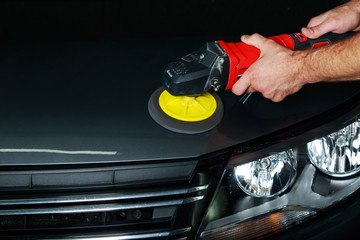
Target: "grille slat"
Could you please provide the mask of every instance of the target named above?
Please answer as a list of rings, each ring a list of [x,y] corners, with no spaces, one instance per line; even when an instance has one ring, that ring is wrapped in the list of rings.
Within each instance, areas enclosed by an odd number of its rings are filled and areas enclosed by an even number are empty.
[[[0,191],[6,192],[10,189],[18,188],[20,190],[32,190],[36,189],[43,190],[47,189],[51,191],[57,189],[85,188],[89,186],[95,187],[96,186],[128,186],[140,185],[173,181],[188,181],[191,177],[196,165],[196,161],[191,161],[183,162],[179,161],[172,164],[161,163],[155,164],[140,164],[124,166],[120,166],[96,168],[55,169],[53,170],[36,170],[6,171],[0,171]]]
[[[73,237],[70,239],[77,240],[126,240],[145,239],[152,239],[165,238],[169,236],[170,234],[169,230],[164,232],[148,233],[144,234],[128,235],[117,235],[109,236],[85,237]]]
[[[33,238],[31,236],[27,236],[26,239],[38,239],[36,240],[45,239],[61,239],[84,240],[120,240],[124,239],[128,240],[143,239],[166,239],[170,236],[176,236],[181,234],[185,234],[191,231],[191,227],[187,228],[177,229],[169,232],[167,229],[160,229],[148,231],[136,232],[131,233],[133,234],[125,233],[120,233],[118,232],[114,233],[110,233],[106,235],[90,235],[86,234],[76,235],[57,235],[56,237],[48,236],[45,237],[37,236]],[[8,239],[14,239],[10,235]]]
[[[20,208],[8,210],[0,210],[0,216],[19,215],[47,214],[73,213],[103,212],[123,210],[131,209],[150,208],[170,206],[180,205],[184,203],[188,203],[195,202],[201,200],[205,196],[199,196],[195,197],[183,199],[179,199],[166,201],[148,202],[117,204],[104,204],[90,205],[68,206],[58,207],[36,208],[33,209],[29,208]]]
[[[145,198],[163,197],[170,196],[178,195],[200,191],[205,190],[209,186],[207,185],[190,188],[185,188],[166,190],[161,190],[152,189],[152,192],[146,191],[141,191],[117,193],[100,194],[86,195],[75,195],[65,196],[62,194],[54,194],[50,196],[38,197],[18,198],[0,199],[0,206],[19,205],[51,204],[70,203],[95,202],[106,201],[127,200]]]

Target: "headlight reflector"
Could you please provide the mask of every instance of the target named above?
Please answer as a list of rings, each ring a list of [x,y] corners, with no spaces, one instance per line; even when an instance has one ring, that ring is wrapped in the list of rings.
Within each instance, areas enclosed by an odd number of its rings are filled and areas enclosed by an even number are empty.
[[[333,177],[346,177],[355,174],[360,171],[360,136],[359,132],[360,128],[360,121],[358,120],[353,123],[340,130],[318,139],[312,141],[307,144],[307,148],[310,161],[321,171]]]
[[[295,178],[297,164],[292,150],[277,153],[261,159],[235,167],[234,170],[236,179],[239,186],[244,192],[251,196],[260,197],[272,197],[280,194],[286,190],[292,183]]]

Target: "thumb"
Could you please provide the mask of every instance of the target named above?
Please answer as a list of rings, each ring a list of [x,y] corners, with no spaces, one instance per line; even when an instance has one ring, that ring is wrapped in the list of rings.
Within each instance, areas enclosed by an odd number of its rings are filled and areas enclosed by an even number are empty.
[[[243,35],[241,38],[242,42],[247,43],[245,44],[251,45],[259,49],[261,49],[265,42],[269,40],[259,34],[255,33],[256,34],[248,35]]]
[[[306,36],[312,39],[315,39],[325,34],[334,30],[333,25],[330,21],[324,21],[318,25],[310,27],[302,28],[302,33]]]

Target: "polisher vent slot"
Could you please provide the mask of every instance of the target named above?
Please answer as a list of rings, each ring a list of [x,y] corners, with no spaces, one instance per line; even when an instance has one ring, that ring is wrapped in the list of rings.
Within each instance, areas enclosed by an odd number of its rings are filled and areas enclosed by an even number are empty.
[[[180,75],[184,75],[188,73],[189,72],[187,67],[186,66],[183,62],[177,61],[179,62],[173,62],[169,64],[169,69],[175,73],[175,74]]]

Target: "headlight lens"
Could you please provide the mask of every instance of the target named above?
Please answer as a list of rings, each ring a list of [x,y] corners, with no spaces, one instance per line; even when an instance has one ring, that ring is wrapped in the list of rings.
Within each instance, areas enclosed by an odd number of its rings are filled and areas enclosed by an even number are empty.
[[[321,171],[331,176],[338,177],[350,176],[360,171],[360,140],[359,138],[360,122],[357,121],[340,130],[321,138],[312,141],[307,144],[308,153],[310,161]]]
[[[246,193],[252,196],[259,197],[270,197],[278,195],[285,191],[292,183],[296,174],[296,167],[297,165],[292,150],[279,153],[270,155],[270,156],[245,164],[243,164],[234,168],[235,176],[239,187]]]
[[[257,153],[252,153],[236,156],[231,159],[223,176],[222,181],[209,207],[199,232],[200,239],[251,239],[263,237],[281,231],[315,216],[320,212],[350,196],[360,188],[360,175],[353,175],[360,171],[359,153],[360,141],[360,121],[358,120],[345,127],[318,139],[307,142],[299,142],[291,149],[257,157]],[[273,152],[278,147],[274,146],[268,149],[263,148],[261,152]],[[344,178],[333,178],[339,176]]]

